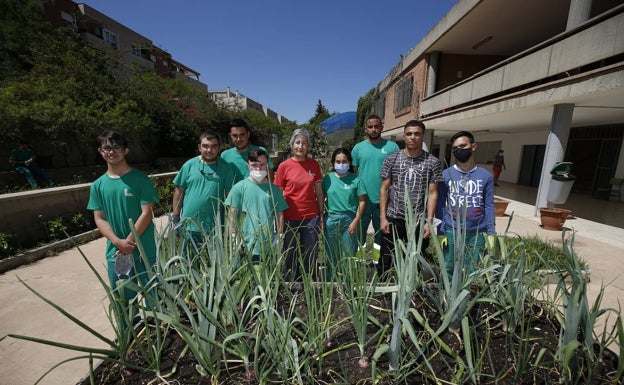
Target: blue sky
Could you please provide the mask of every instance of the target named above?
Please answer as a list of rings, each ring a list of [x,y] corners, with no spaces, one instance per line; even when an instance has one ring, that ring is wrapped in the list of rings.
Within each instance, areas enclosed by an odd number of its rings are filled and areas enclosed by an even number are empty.
[[[148,38],[157,46],[173,55],[174,59],[201,73],[200,80],[208,85],[209,89],[224,89],[229,86],[232,91],[238,91],[291,120],[304,124],[312,117],[319,99],[330,112],[356,111],[358,99],[385,77],[400,58],[419,42],[456,2],[455,0],[332,0],[303,1],[291,0],[182,0],[174,2],[159,0],[90,0],[85,3]]]

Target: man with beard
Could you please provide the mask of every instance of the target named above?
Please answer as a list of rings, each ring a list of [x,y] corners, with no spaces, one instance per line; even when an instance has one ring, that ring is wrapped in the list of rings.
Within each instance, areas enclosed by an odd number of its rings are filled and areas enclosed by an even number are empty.
[[[208,130],[201,134],[198,146],[200,155],[189,160],[183,165],[173,181],[175,188],[173,199],[172,222],[174,226],[178,226],[182,218],[190,218],[184,223],[185,235],[185,241],[197,246],[201,244],[203,239],[202,232],[210,236],[215,236],[215,227],[217,223],[223,224],[224,212],[223,203],[226,195],[232,187],[235,177],[235,172],[229,163],[219,158],[220,140],[216,133]]]
[[[230,125],[230,138],[234,147],[223,151],[221,154],[221,158],[233,166],[236,178],[236,182],[246,179],[250,174],[247,163],[248,159],[248,155],[251,150],[260,149],[268,153],[266,148],[252,144],[250,141],[251,137],[251,132],[247,123],[241,119],[234,119]],[[268,159],[268,172],[269,180],[273,182],[274,172],[274,165],[270,157]]]
[[[379,194],[382,180],[380,174],[382,165],[386,157],[390,154],[399,150],[398,145],[394,142],[382,138],[381,133],[383,129],[383,124],[381,118],[376,115],[370,115],[367,119],[365,125],[365,131],[367,138],[354,146],[352,153],[352,163],[355,171],[363,182],[367,192],[366,208],[360,222],[360,229],[358,237],[358,243],[363,247],[366,243],[366,234],[371,221],[375,232],[374,241],[377,245],[381,245]]]

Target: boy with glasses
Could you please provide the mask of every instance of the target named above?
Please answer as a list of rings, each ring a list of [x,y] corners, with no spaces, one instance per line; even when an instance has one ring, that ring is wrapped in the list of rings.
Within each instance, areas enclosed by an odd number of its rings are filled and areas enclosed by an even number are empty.
[[[107,172],[92,183],[87,208],[93,211],[95,223],[100,232],[107,240],[105,255],[107,263],[109,280],[112,290],[116,290],[118,277],[115,271],[116,258],[121,255],[132,255],[133,268],[129,274],[129,279],[146,287],[149,277],[146,271],[154,265],[156,260],[155,227],[152,220],[154,206],[158,201],[158,196],[150,177],[127,164],[126,157],[129,151],[128,143],[122,135],[115,131],[105,131],[96,139],[99,144],[98,151],[107,165]],[[120,293],[123,307],[138,294],[127,286]],[[129,223],[130,218],[140,239],[135,239]],[[138,246],[139,242],[146,254],[140,255]]]

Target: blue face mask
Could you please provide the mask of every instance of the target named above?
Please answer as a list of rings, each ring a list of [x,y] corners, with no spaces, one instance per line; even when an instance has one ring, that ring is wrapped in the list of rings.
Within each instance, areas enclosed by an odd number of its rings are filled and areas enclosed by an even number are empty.
[[[334,163],[334,169],[337,173],[342,175],[343,174],[347,173],[349,170],[350,165],[348,164],[340,164],[336,163],[335,165]]]

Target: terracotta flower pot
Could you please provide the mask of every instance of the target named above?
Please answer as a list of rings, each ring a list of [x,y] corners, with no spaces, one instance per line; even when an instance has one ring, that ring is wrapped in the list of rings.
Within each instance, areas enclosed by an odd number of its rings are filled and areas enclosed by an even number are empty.
[[[500,217],[501,217],[505,216],[505,212],[507,208],[507,207],[510,202],[506,200],[495,199],[494,201],[495,211],[495,216]]]
[[[544,229],[560,231],[563,229],[563,225],[571,211],[566,209],[558,208],[551,208],[542,207],[540,210],[541,224]]]

